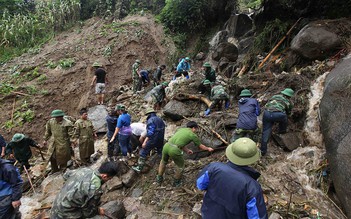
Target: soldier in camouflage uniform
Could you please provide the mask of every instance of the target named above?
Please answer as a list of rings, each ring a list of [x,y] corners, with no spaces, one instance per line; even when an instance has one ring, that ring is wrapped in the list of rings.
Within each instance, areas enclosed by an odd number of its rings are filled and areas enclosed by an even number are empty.
[[[212,84],[211,94],[211,98],[212,102],[209,108],[206,110],[204,115],[207,116],[210,114],[211,110],[217,106],[218,104],[222,104],[222,101],[225,101],[225,107],[226,109],[229,108],[229,96],[225,91],[224,87],[221,85],[216,85]]]
[[[140,65],[141,61],[140,60],[136,60],[136,61],[132,66],[132,71],[133,87],[133,93],[135,93],[140,90],[141,90],[141,76],[139,72]]]
[[[291,112],[293,105],[290,99],[294,94],[293,90],[289,88],[284,89],[286,90],[281,91],[281,94],[275,95],[270,98],[265,106],[265,110],[263,116],[263,126],[261,144],[261,150],[263,157],[267,152],[267,145],[272,132],[272,128],[275,122],[279,122],[279,133],[286,133],[288,123],[288,119],[287,117]]]
[[[71,159],[71,143],[73,143],[73,133],[74,135],[73,127],[73,123],[64,117],[64,111],[56,109],[52,111],[51,116],[52,117],[46,124],[46,128],[43,145],[46,146],[48,140],[52,137],[53,139],[48,149],[48,154],[50,158],[52,173],[56,172],[60,170],[64,170],[67,166],[67,162]]]
[[[109,180],[118,173],[117,163],[111,162],[106,162],[101,165],[97,171],[88,168],[84,168],[74,171],[65,172],[64,177],[66,181],[63,187],[56,197],[51,210],[51,219],[66,219],[68,218],[73,219],[94,217],[96,215],[104,215],[104,209],[98,207],[100,202],[101,195],[103,194],[101,185]]]
[[[168,82],[162,82],[162,84],[157,86],[152,89],[150,93],[152,98],[152,102],[154,105],[154,110],[160,110],[164,100],[166,97],[165,89],[168,85]]]
[[[84,165],[90,162],[90,157],[94,152],[94,140],[97,136],[94,130],[93,124],[92,123],[88,118],[87,109],[83,107],[80,111],[81,118],[76,121],[74,125],[74,138],[78,140],[80,159]]]

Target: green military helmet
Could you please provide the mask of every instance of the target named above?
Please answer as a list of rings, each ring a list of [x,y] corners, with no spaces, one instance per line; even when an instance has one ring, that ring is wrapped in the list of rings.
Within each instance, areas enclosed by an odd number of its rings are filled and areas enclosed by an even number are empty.
[[[51,113],[51,117],[55,118],[56,117],[60,117],[65,115],[63,111],[59,109],[55,109],[57,110],[53,110]]]
[[[188,61],[192,60],[188,57],[185,57],[186,62],[187,61]]]
[[[22,140],[25,136],[25,135],[20,133],[16,133],[16,135],[15,133],[12,139],[13,142],[18,142]]]
[[[203,67],[211,67],[211,64],[209,62],[205,62],[203,65]]]
[[[141,63],[141,62],[138,58],[135,62],[139,64]]]
[[[226,155],[229,160],[233,163],[240,166],[244,166],[249,165],[254,163],[260,159],[260,152],[257,147],[255,142],[249,138],[243,137],[245,138],[240,138],[235,141],[228,146],[226,150]]]
[[[147,108],[145,112],[145,115],[147,115],[151,113],[155,113],[155,110],[152,108]]]
[[[95,67],[101,67],[102,66],[99,62],[95,61],[97,62],[94,62],[92,66]]]
[[[282,91],[280,92],[283,94],[287,96],[292,97],[294,94],[294,90],[291,89],[291,88],[287,88]]]
[[[250,90],[246,89],[243,89],[240,94],[239,96],[242,97],[248,97],[252,96],[252,92],[251,94]]]
[[[126,109],[125,105],[121,104],[117,104],[115,109],[118,110],[125,110]]]
[[[207,79],[203,81],[203,85],[207,85],[211,84],[211,81]]]
[[[169,83],[167,82],[162,82],[162,85],[166,87],[167,87]]]

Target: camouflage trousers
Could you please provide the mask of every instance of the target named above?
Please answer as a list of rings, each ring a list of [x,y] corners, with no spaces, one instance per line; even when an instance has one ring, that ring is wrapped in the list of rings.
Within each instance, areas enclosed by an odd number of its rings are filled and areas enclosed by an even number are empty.
[[[258,128],[254,130],[237,129],[235,129],[234,133],[230,141],[233,142],[239,138],[246,137],[250,138],[251,139],[255,142],[258,142],[259,134],[259,130]]]
[[[141,90],[142,80],[139,76],[133,76],[133,93],[137,93],[136,92]]]

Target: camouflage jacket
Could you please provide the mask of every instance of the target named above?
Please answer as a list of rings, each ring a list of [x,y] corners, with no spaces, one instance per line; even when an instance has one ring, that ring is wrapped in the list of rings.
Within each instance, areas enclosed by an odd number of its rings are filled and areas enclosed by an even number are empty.
[[[162,85],[159,85],[155,87],[151,90],[151,95],[153,95],[157,101],[158,102],[162,102],[165,97],[166,97],[165,90]]]
[[[84,168],[79,170],[66,172],[63,177],[67,180],[65,184],[61,190],[56,197],[51,210],[51,218],[87,218],[92,217],[98,214],[98,208],[100,201],[101,196],[103,192],[101,188],[102,182],[99,173],[91,169],[87,168]]]
[[[205,81],[206,79],[209,80],[211,82],[215,82],[216,80],[216,74],[214,69],[213,68],[209,68],[207,71],[207,68],[204,72],[205,76]]]
[[[138,73],[139,69],[139,65],[140,67],[139,63],[134,63],[132,66],[132,77],[139,77]]]
[[[221,85],[216,85],[218,86],[214,86],[211,90],[211,100],[220,99],[228,99],[229,97],[227,93],[225,91],[224,87]]]
[[[265,109],[272,112],[285,112],[286,114],[290,114],[293,107],[293,104],[286,98],[282,95],[278,94],[271,97],[265,106]]]

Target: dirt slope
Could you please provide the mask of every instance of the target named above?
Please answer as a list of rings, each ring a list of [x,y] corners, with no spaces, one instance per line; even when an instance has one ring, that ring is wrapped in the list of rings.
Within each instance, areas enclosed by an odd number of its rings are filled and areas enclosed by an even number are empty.
[[[45,122],[53,109],[60,108],[70,115],[75,117],[80,108],[94,105],[94,89],[90,85],[93,75],[90,67],[94,61],[98,61],[103,64],[108,74],[109,84],[107,88],[107,100],[113,99],[113,91],[118,89],[123,84],[131,85],[131,66],[137,58],[142,60],[142,68],[149,69],[155,68],[160,64],[166,63],[170,54],[175,50],[172,42],[165,37],[162,26],[150,16],[138,16],[128,17],[121,21],[107,21],[94,18],[59,35],[39,49],[30,53],[25,54],[0,67],[0,80],[15,87],[14,92],[25,93],[17,95],[15,93],[1,94],[1,100],[0,110],[2,114],[0,121],[2,128],[12,117],[16,117],[16,112],[25,112],[28,108],[35,112],[34,121],[25,123],[21,126],[13,127],[11,131],[6,128],[2,132],[7,140],[16,132],[22,132],[33,137],[37,140],[41,140],[44,130]],[[74,66],[67,68],[55,67],[60,61],[68,63],[66,59],[74,59]],[[37,73],[32,77],[26,77],[36,69]],[[28,107],[21,107],[25,102]],[[15,118],[14,123],[20,120]]]

